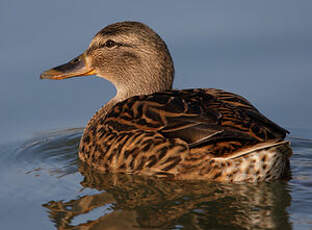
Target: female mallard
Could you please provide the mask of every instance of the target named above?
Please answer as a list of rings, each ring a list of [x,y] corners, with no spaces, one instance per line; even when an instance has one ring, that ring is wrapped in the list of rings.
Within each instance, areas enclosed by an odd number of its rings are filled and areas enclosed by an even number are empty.
[[[219,181],[261,181],[281,178],[287,174],[291,152],[288,142],[283,140],[288,132],[265,117],[243,97],[218,89],[202,89],[172,90],[172,84],[174,76],[174,69],[172,59],[165,43],[154,31],[144,24],[137,22],[120,22],[108,26],[97,33],[86,51],[66,64],[54,68],[42,73],[41,78],[54,79],[62,79],[95,74],[112,82],[117,90],[117,95],[99,110],[92,118],[85,129],[80,143],[79,156],[81,160],[100,170],[172,177],[178,179],[209,179]]]

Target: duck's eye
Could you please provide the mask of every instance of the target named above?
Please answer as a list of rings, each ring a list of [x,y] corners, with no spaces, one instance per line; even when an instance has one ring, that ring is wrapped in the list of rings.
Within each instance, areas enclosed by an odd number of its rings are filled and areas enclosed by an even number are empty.
[[[111,40],[107,40],[105,43],[105,46],[109,48],[113,47],[117,45],[117,43],[115,43],[115,42]]]

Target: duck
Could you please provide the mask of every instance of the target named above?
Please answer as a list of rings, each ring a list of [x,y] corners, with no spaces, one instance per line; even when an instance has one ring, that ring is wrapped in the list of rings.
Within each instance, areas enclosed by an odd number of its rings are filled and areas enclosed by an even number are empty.
[[[153,29],[141,22],[128,21],[114,23],[105,27],[94,36],[89,46],[82,54],[66,63],[45,71],[40,75],[40,79],[51,79],[58,80],[93,75],[103,78],[111,82],[116,87],[116,95],[94,114],[83,131],[78,151],[79,159],[90,167],[106,173],[119,173],[134,174],[179,180],[208,180],[222,182],[251,182],[270,181],[285,178],[290,173],[289,159],[292,153],[289,141],[285,140],[288,131],[267,118],[246,99],[238,95],[221,89],[209,88],[183,89],[173,89],[174,71],[174,66],[172,58],[166,43]]]

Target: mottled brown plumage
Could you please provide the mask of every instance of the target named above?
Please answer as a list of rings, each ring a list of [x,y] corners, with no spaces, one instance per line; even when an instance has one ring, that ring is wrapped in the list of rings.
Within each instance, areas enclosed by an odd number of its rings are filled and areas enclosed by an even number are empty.
[[[289,158],[291,151],[288,141],[282,141],[288,132],[265,117],[243,97],[219,89],[204,89],[172,90],[172,86],[174,71],[172,59],[166,45],[160,37],[148,27],[141,23],[135,22],[123,22],[107,26],[96,35],[87,50],[82,55],[68,63],[45,72],[40,76],[44,78],[61,79],[77,76],[96,74],[111,81],[117,89],[117,95],[97,112],[89,122],[85,130],[80,144],[79,157],[93,167],[103,171],[151,175],[170,177],[177,179],[209,179],[219,181],[259,181],[277,179],[286,175],[289,168]]]

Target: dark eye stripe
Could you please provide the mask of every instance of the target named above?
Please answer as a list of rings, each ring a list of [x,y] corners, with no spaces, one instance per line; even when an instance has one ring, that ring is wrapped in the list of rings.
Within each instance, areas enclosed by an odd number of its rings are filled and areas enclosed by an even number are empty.
[[[120,43],[114,41],[109,39],[110,40],[108,40],[103,44],[100,45],[96,48],[101,48],[106,47],[111,48],[116,46],[121,47],[119,46],[130,47],[132,46],[126,44]]]
[[[93,47],[88,48],[87,53],[90,53],[95,50],[98,49],[102,48],[107,47],[106,41],[104,44],[96,45],[91,46]],[[115,46],[120,47],[120,46],[127,47],[133,47],[131,48],[135,47],[135,46],[128,44],[116,42],[114,42]],[[111,48],[110,46],[109,48]]]

